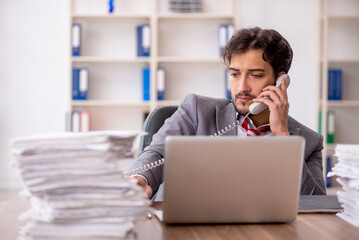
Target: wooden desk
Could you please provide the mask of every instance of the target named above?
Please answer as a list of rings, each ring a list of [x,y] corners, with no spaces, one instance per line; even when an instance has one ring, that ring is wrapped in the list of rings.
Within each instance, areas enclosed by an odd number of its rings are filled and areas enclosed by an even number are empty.
[[[138,220],[136,224],[137,239],[141,240],[144,239],[156,240],[167,239],[181,240],[186,239],[194,239],[198,240],[205,239],[234,239],[238,240],[245,239],[258,239],[262,240],[269,239],[273,240],[282,239],[301,239],[305,240],[312,239],[340,240],[351,239],[349,240],[359,239],[359,229],[340,219],[334,214],[299,214],[295,222],[287,224],[252,224],[198,225],[168,226],[163,224],[156,218]],[[18,200],[14,201],[0,201],[0,240],[15,240],[18,234],[19,227],[25,224],[16,219],[20,213],[29,208],[29,202],[24,200]],[[153,207],[161,208],[161,204],[155,203]]]

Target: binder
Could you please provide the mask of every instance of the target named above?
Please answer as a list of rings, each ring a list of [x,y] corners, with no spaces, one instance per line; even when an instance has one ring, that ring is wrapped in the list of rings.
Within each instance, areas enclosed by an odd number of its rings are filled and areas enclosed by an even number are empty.
[[[225,69],[225,95],[227,99],[231,100],[231,95],[230,82],[230,78],[229,69]]]
[[[227,33],[226,42],[227,44],[229,40],[230,40],[234,33],[235,29],[233,24],[228,24],[227,27]]]
[[[157,99],[160,100],[164,100],[165,96],[165,69],[163,67],[159,67],[157,70]]]
[[[329,69],[328,74],[328,100],[334,100],[335,98],[335,70],[333,69]]]
[[[145,24],[137,26],[137,56],[140,57],[146,57],[150,56],[150,25],[148,24]]]
[[[71,39],[72,51],[72,56],[80,56],[81,44],[81,25],[77,23],[73,23],[75,24],[72,24],[72,35]]]
[[[334,91],[335,100],[342,100],[342,70],[340,69],[336,69],[335,72],[335,93]]]
[[[115,12],[114,11],[114,0],[110,0],[108,1],[109,7],[108,12],[111,13]]]
[[[71,115],[71,131],[74,132],[79,132],[80,130],[80,111],[73,111]]]
[[[72,117],[71,112],[66,112],[65,115],[65,131],[67,132],[72,131],[72,122],[71,124],[72,120]]]
[[[143,99],[145,101],[149,101],[150,99],[150,68],[148,67],[144,67],[146,68],[143,68]]]
[[[90,112],[86,110],[82,110],[81,112],[80,110],[80,130],[81,132],[85,132],[90,131]]]
[[[334,111],[328,111],[327,114],[327,143],[330,144],[334,143],[335,141],[335,115]]]
[[[218,33],[218,40],[219,50],[220,56],[223,56],[223,49],[225,46],[227,42],[227,25],[225,24],[221,24],[220,26],[219,24]]]
[[[87,99],[88,89],[88,70],[86,67],[83,67],[79,68],[73,68],[72,81],[72,99],[75,100],[85,100]]]
[[[233,24],[220,24],[218,30],[218,42],[219,46],[220,56],[223,56],[223,49],[226,45],[234,33],[234,31],[235,29]]]
[[[332,177],[330,177],[329,178],[328,173],[331,172],[332,164],[332,157],[329,155],[327,155],[326,162],[326,177],[327,175],[326,180],[326,186],[327,188],[332,187]]]
[[[340,69],[329,69],[328,74],[328,100],[342,100],[342,70]]]

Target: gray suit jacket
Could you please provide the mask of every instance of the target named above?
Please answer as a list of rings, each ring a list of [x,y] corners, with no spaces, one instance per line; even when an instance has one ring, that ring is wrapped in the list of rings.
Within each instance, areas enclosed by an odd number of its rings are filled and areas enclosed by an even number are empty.
[[[233,123],[236,119],[236,111],[233,104],[229,100],[206,97],[193,94],[188,94],[171,118],[167,119],[161,129],[154,135],[151,143],[138,157],[132,167],[135,168],[157,160],[164,156],[164,145],[166,136],[173,135],[199,135],[208,136]],[[323,139],[321,135],[306,127],[290,117],[288,119],[288,129],[291,135],[299,135],[304,137],[306,141],[305,152],[305,162],[303,167],[301,191],[301,195],[326,194],[322,168],[322,159]],[[160,202],[163,198],[163,186],[159,187],[163,181],[163,165],[140,174],[146,178],[149,184],[157,195],[153,199]],[[233,129],[224,135],[237,135],[237,129]]]

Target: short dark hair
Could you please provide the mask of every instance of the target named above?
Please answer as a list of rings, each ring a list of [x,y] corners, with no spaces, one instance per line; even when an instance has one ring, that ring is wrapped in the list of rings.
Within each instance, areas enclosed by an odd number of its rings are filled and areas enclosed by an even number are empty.
[[[246,52],[250,50],[262,50],[262,56],[263,60],[270,63],[274,70],[275,74],[282,72],[288,73],[290,68],[293,56],[293,52],[287,40],[280,34],[276,31],[272,29],[262,29],[258,27],[252,28],[245,28],[237,30],[231,38],[223,50],[223,60],[226,65],[230,66],[233,54]]]

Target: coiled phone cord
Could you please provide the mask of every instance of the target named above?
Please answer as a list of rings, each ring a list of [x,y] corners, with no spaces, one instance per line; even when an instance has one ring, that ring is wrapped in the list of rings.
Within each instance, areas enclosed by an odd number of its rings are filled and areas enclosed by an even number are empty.
[[[144,165],[142,166],[129,171],[124,172],[123,174],[128,177],[134,175],[139,174],[154,168],[164,164],[166,159],[162,158],[158,160]],[[237,120],[232,124],[231,124],[227,127],[226,127],[211,135],[209,136],[213,137],[216,137],[221,136],[232,130],[236,128],[243,123],[244,119],[246,119],[250,113],[251,112],[248,112],[241,121]]]

